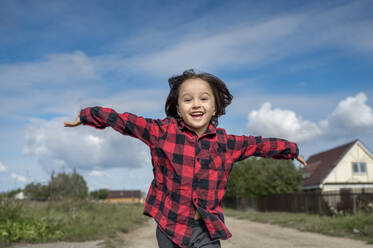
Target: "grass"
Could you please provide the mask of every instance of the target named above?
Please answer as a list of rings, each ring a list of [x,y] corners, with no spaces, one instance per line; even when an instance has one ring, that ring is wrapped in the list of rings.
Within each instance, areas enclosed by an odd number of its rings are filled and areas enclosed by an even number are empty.
[[[294,228],[303,231],[314,232],[332,236],[345,237],[366,241],[370,244],[373,244],[373,214],[358,213],[354,215],[322,216],[314,214],[298,213],[274,212],[259,212],[251,209],[243,210],[236,210],[228,208],[224,208],[225,215],[241,219],[248,219],[257,222],[275,224],[286,227]]]
[[[30,201],[12,202],[0,205],[0,217],[3,223],[8,223],[2,227],[0,224],[0,244],[8,245],[15,242],[25,242],[32,243],[62,241],[80,241],[105,239],[105,247],[112,247],[118,232],[126,233],[136,228],[146,221],[149,218],[142,214],[143,208],[143,204],[115,204],[91,201],[86,201],[67,199],[61,201],[39,202]],[[30,233],[34,234],[32,239],[27,238]],[[22,226],[29,227],[27,230]]]
[[[83,201],[68,199],[61,201],[42,202],[26,201],[18,202],[0,200],[0,246],[20,242],[34,243],[60,241],[73,241],[104,240],[100,246],[107,248],[121,246],[122,241],[116,237],[119,232],[126,233],[137,228],[149,218],[142,214],[143,204],[114,204],[91,201]],[[373,214],[367,214],[359,213],[354,215],[322,216],[312,214],[276,212],[260,212],[252,210],[236,210],[225,208],[225,215],[241,219],[248,219],[258,222],[276,224],[287,227],[295,228],[301,231],[315,232],[334,236],[345,237],[363,240],[373,244]]]

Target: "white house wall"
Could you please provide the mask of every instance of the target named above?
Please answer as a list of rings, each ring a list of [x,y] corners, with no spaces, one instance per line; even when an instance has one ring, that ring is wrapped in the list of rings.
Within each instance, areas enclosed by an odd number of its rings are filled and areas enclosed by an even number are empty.
[[[373,159],[370,153],[358,142],[347,152],[340,162],[331,172],[326,178],[323,182],[323,184],[328,183],[373,183]],[[365,174],[357,174],[353,173],[352,166],[352,162],[365,162],[367,171]],[[324,187],[324,190],[326,190],[331,187]]]
[[[348,185],[341,183],[342,184],[324,185],[322,187],[322,192],[338,193],[340,190],[341,189],[346,188],[350,189],[352,193],[361,193],[364,188],[364,190],[365,193],[373,193],[373,185],[371,184],[352,184]]]

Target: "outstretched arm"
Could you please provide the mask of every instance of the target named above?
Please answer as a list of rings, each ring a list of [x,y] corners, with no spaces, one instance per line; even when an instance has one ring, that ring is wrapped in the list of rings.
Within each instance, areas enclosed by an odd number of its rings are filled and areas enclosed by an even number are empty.
[[[110,126],[115,130],[122,134],[131,136],[139,139],[148,145],[154,144],[167,128],[168,122],[169,122],[167,118],[163,120],[157,120],[146,118],[132,114],[127,112],[123,113],[117,113],[114,109],[96,106],[96,107],[82,109],[77,119],[73,122],[65,122],[64,125],[66,127],[73,127],[78,126],[82,124],[91,126],[97,129],[103,129]]]
[[[80,120],[80,115],[78,115],[77,119],[73,122],[64,122],[64,127],[74,127],[78,126],[82,124]]]
[[[305,166],[307,165],[303,159],[299,154],[299,152],[297,144],[283,139],[275,138],[263,138],[260,136],[248,136],[244,135],[240,136],[233,135],[229,135],[227,140],[228,144],[228,149],[231,150],[233,160],[236,162],[244,159],[250,156],[256,156],[268,158],[279,159],[296,159]]]

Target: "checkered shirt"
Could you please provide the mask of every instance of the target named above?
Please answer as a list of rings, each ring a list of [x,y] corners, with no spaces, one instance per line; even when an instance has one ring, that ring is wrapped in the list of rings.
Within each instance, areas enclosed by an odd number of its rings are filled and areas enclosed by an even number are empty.
[[[187,247],[192,233],[191,225],[197,209],[200,213],[212,239],[230,239],[231,234],[224,223],[224,217],[221,205],[233,163],[244,159],[250,156],[270,157],[276,159],[295,159],[298,154],[298,148],[296,144],[282,139],[231,135],[227,134],[224,129],[215,128],[211,123],[203,135],[198,137],[182,120],[178,122],[175,118],[169,117],[162,119],[153,119],[145,118],[129,113],[120,114],[109,108],[97,107],[82,109],[79,116],[82,124],[92,126],[98,129],[102,129],[109,126],[122,134],[131,136],[139,139],[149,146],[152,159],[154,178],[151,183],[146,199],[143,213],[154,218],[163,232],[175,243],[181,247]]]

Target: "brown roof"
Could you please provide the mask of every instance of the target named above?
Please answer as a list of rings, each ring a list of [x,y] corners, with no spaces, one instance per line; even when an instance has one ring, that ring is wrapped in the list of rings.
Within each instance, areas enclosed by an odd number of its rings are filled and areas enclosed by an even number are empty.
[[[142,197],[142,194],[140,190],[110,190],[108,194],[108,198],[127,198],[131,197],[140,198]]]
[[[310,176],[303,180],[303,186],[308,186],[319,185],[339,162],[343,157],[349,150],[358,140],[354,140],[353,142],[348,143],[317,154],[311,155],[307,161],[307,166],[305,167],[306,173]]]

